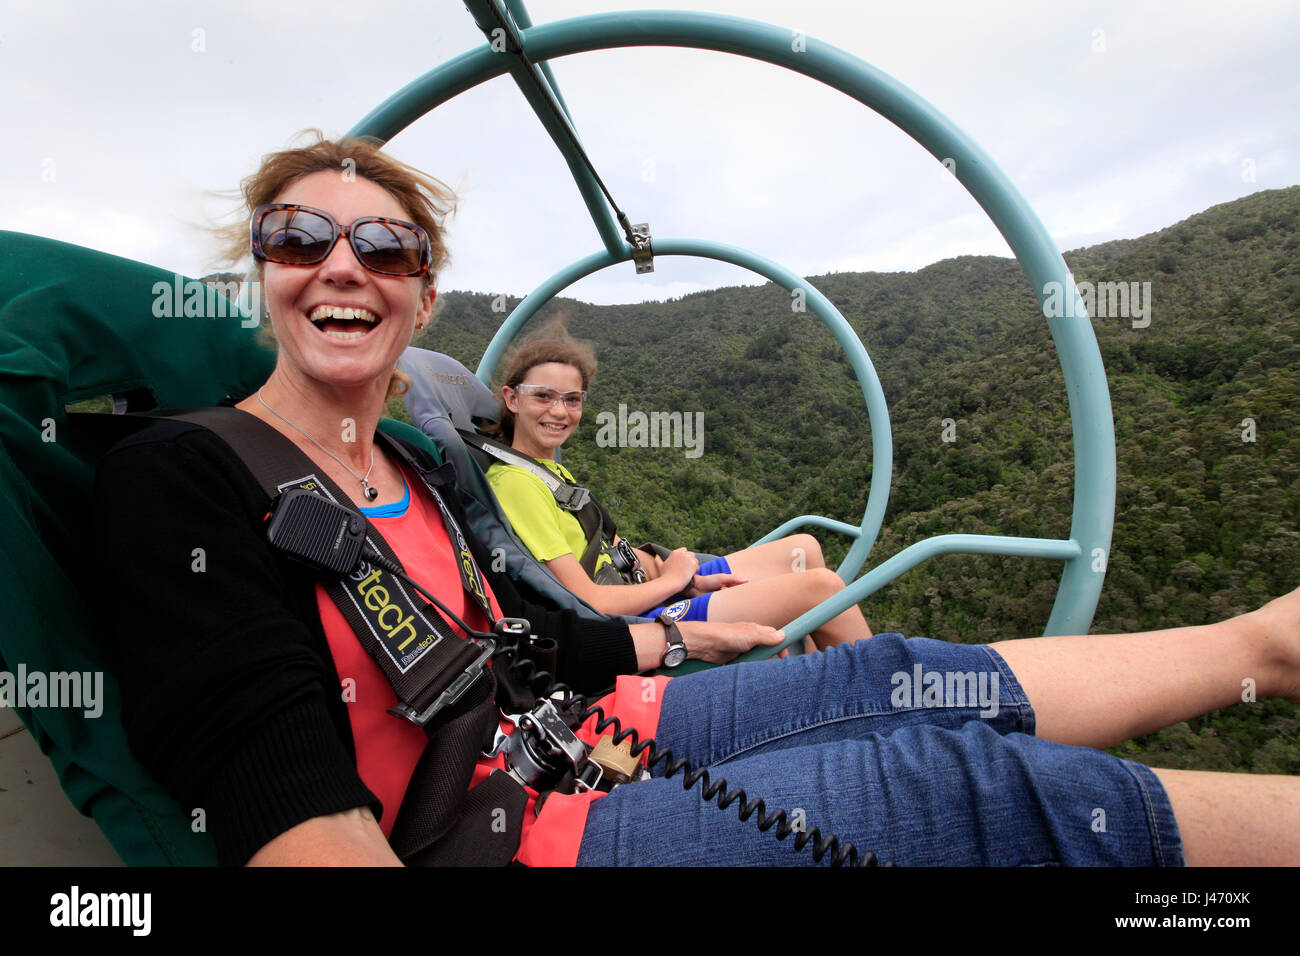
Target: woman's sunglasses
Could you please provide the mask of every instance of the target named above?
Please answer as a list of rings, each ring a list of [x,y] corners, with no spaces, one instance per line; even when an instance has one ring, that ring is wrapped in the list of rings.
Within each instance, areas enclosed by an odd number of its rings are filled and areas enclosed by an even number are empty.
[[[330,254],[341,234],[346,237],[359,263],[369,271],[387,276],[421,276],[428,271],[431,261],[429,238],[420,225],[383,217],[365,217],[357,219],[349,226],[342,226],[326,212],[309,207],[291,204],[265,204],[254,210],[251,225],[251,249],[255,259],[282,264],[308,266],[323,262]]]

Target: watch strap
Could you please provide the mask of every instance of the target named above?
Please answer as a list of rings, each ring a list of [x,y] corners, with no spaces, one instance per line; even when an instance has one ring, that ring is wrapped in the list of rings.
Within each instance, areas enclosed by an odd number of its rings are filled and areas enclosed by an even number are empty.
[[[663,666],[674,667],[682,663],[686,658],[686,649],[684,639],[677,625],[676,621],[664,614],[660,614],[655,621],[665,627],[667,643],[664,657]],[[681,652],[681,659],[670,663],[668,659],[672,652],[678,648]]]

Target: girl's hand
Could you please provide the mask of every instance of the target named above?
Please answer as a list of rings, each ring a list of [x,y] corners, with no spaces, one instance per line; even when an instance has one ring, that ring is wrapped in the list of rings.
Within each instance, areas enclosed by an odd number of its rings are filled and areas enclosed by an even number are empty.
[[[773,646],[784,640],[784,632],[767,626],[746,622],[700,622],[696,621],[677,624],[687,648],[688,658],[714,663],[725,663],[742,653],[758,646]]]
[[[698,560],[694,554],[685,548],[680,548],[673,551],[665,561],[660,571],[660,577],[666,577],[670,580],[677,582],[677,590],[682,591],[689,587],[699,568]]]
[[[734,586],[748,583],[748,579],[738,575],[727,573],[719,573],[710,575],[696,575],[693,580],[693,587],[688,590],[688,595],[692,597]]]

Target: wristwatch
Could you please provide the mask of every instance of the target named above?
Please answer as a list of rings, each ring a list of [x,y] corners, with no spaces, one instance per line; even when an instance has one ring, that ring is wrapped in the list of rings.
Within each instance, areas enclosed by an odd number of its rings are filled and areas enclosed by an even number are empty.
[[[666,628],[667,647],[664,656],[662,666],[669,668],[677,667],[687,659],[688,653],[681,633],[675,621],[663,613],[655,620]]]

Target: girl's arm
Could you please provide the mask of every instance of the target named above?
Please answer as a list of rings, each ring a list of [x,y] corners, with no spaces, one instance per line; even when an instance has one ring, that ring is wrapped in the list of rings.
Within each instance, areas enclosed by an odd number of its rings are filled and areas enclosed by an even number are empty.
[[[665,561],[658,577],[641,584],[625,585],[598,585],[586,574],[573,552],[546,561],[547,565],[562,585],[599,611],[610,614],[638,615],[664,603],[690,585],[699,564],[692,553],[683,548],[676,551]]]
[[[494,465],[488,472],[489,483],[516,533],[535,558],[547,564],[562,585],[600,612],[610,614],[639,615],[665,602],[689,586],[698,566],[695,556],[684,549],[675,552],[662,565],[655,579],[638,585],[597,585],[583,570],[578,556],[586,548],[576,518],[561,512],[552,495],[541,480],[524,469],[506,465]]]

